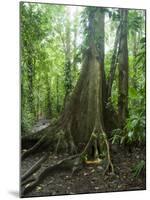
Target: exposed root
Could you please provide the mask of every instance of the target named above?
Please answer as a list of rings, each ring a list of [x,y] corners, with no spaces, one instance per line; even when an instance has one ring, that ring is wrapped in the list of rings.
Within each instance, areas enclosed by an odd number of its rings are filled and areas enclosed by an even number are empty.
[[[91,146],[92,143],[94,147],[94,152],[93,159],[97,159],[98,157],[98,147],[100,150],[100,142],[97,135],[96,134],[95,132],[94,134],[95,129],[94,129],[92,134],[91,135],[91,136],[86,146],[81,154],[83,157],[88,151],[88,150]],[[103,131],[102,134],[104,141],[106,145],[107,155],[107,164],[106,168],[104,172],[105,175],[108,170],[112,173],[114,173],[114,167],[111,160],[110,154],[110,150],[108,141],[105,133]]]
[[[60,144],[61,140],[63,140],[64,136],[64,132],[62,131],[61,130],[59,134],[58,132],[58,139],[57,144],[55,150],[55,154],[57,154]]]
[[[88,142],[81,154],[83,156],[86,154],[93,141],[94,140],[95,140],[97,136],[95,134],[93,130],[93,133],[92,133]]]
[[[21,186],[23,186],[36,180],[35,179],[34,177],[30,177],[30,178],[25,180],[21,182]]]
[[[58,162],[54,165],[48,167],[41,172],[37,178],[35,178],[35,180],[25,186],[24,190],[22,191],[22,195],[24,195],[29,192],[37,186],[46,176],[52,172],[56,171],[54,170],[59,170],[61,168],[66,169],[73,170],[74,163],[76,166],[79,161],[80,162],[82,162],[80,158],[80,154],[76,154],[76,155],[71,156],[62,160]],[[78,163],[80,164],[82,163]],[[78,159],[78,162],[77,161]]]
[[[46,154],[39,160],[26,172],[25,173],[21,178],[21,181],[24,181],[26,179],[41,167],[42,163],[47,159],[49,154],[48,153]]]
[[[23,192],[22,190],[22,195],[24,195],[29,192],[33,190],[46,176],[55,171],[56,171],[60,170],[58,169],[71,170],[71,177],[74,173],[74,172],[80,168],[79,166],[83,166],[84,162],[83,157],[87,154],[89,153],[89,149],[91,148],[91,144],[93,146],[94,150],[93,159],[98,159],[98,149],[100,145],[99,136],[101,135],[104,143],[106,144],[107,156],[107,165],[104,174],[109,170],[111,170],[112,173],[114,173],[114,168],[111,160],[110,153],[109,144],[106,135],[102,130],[102,132],[98,134],[94,127],[94,129],[87,144],[84,149],[80,154],[76,154],[62,160],[56,163],[55,165],[49,166],[45,169],[34,179],[26,179],[30,176],[40,167],[42,162],[47,158],[47,155],[46,155],[39,160],[32,168],[23,175],[22,180],[23,181],[22,185],[25,185],[24,188]],[[56,154],[58,150],[61,142],[64,138],[64,132],[60,132],[58,135],[58,139],[55,151]],[[73,149],[72,149],[73,151],[75,147],[74,146],[73,139],[70,132],[68,137],[69,137],[70,140],[69,141]],[[45,138],[41,138],[41,140],[36,144],[36,148],[40,146],[44,139]],[[34,145],[32,149],[30,149],[30,153],[34,148],[35,150],[35,146]]]
[[[77,149],[75,143],[74,145],[74,141],[71,133],[70,127],[70,124],[67,126],[66,137],[68,139],[69,143],[69,149],[68,149],[70,154],[72,154],[77,153]]]
[[[105,175],[107,171],[112,171],[110,172],[114,174],[114,167],[111,160],[110,153],[110,149],[108,141],[106,137],[106,134],[103,132],[102,134],[104,139],[105,145],[106,143],[107,153],[107,158],[108,162],[106,168],[104,172]]]
[[[77,153],[77,149],[75,144],[74,144],[73,140],[69,142],[71,143],[69,144],[70,146],[70,154],[72,154]]]
[[[23,160],[24,159],[29,155],[33,153],[38,149],[39,149],[42,144],[43,144],[45,140],[45,136],[43,136],[35,145],[28,150],[22,154],[21,159]]]

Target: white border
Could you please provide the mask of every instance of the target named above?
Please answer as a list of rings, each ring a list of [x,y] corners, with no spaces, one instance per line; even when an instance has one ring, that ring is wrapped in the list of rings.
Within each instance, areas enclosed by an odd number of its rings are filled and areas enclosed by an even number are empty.
[[[2,0],[0,3],[0,137],[0,199],[5,200],[18,198],[17,194],[19,187],[19,143],[19,0]],[[150,63],[150,11],[149,0],[144,0],[140,1],[136,0],[50,0],[38,0],[35,2],[44,2],[72,4],[85,5],[90,5],[112,7],[123,7],[138,8],[147,9],[147,77],[147,187],[147,191],[122,192],[108,193],[102,193],[96,194],[68,196],[48,197],[43,197],[46,199],[71,199],[87,199],[92,200],[100,198],[104,200],[107,199],[115,200],[119,198],[124,199],[128,199],[137,198],[135,200],[148,199],[149,190],[150,186],[150,174],[148,169],[149,165],[149,156],[150,158],[149,145],[150,147],[149,141],[150,137],[148,136],[150,128],[150,126],[148,122],[150,119],[148,115],[150,110],[150,107],[148,101],[150,88],[149,81],[150,73],[148,67]]]

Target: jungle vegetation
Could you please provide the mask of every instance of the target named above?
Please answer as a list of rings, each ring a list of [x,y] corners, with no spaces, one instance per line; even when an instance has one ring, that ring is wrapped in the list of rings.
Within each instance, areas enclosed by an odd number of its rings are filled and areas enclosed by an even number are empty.
[[[104,173],[115,173],[115,167],[111,158],[111,150],[116,144],[118,152],[120,147],[131,151],[134,146],[139,146],[142,150],[145,145],[145,75],[146,64],[145,59],[146,55],[145,14],[145,10],[92,7],[86,7],[29,3],[21,3],[20,5],[20,43],[21,61],[20,60],[21,75],[21,148],[28,150],[22,152],[22,160],[35,153],[41,149],[45,149],[45,154],[38,162],[21,177],[22,185],[25,185],[23,192],[25,194],[36,186],[49,173],[55,168],[65,165],[70,162],[69,167],[85,164],[89,161],[98,162],[105,159],[106,163],[104,169]],[[67,152],[69,153],[68,157],[60,161],[53,166],[49,166],[36,178],[30,182],[30,176],[34,173],[44,160],[48,158],[49,152],[56,154]],[[48,124],[46,127],[34,132],[32,127],[41,120],[47,120]],[[144,161],[140,171],[144,168],[145,162]],[[140,174],[136,167],[135,171]]]

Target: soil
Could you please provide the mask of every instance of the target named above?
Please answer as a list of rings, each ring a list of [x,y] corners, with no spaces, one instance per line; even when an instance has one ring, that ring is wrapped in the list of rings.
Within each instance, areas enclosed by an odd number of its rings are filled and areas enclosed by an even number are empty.
[[[62,169],[55,171],[48,176],[34,189],[30,192],[23,196],[22,197],[40,196],[61,195],[77,194],[88,193],[113,192],[117,191],[138,190],[146,190],[146,181],[145,172],[140,175],[141,176],[135,177],[133,171],[134,166],[138,164],[141,160],[145,160],[145,150],[138,147],[134,147],[131,152],[126,151],[120,148],[116,153],[116,151],[112,152],[112,158],[115,169],[115,174],[110,174],[103,175],[104,170],[101,165],[89,165],[82,167],[84,168],[79,169],[72,174],[72,170],[71,169],[67,171]],[[27,157],[21,164],[21,173],[22,175],[36,162],[43,156],[45,152],[41,152],[34,155]],[[48,159],[42,165],[41,169],[33,174],[36,176],[47,166],[52,165],[66,157],[68,157],[68,154],[63,154],[55,155],[51,153]]]

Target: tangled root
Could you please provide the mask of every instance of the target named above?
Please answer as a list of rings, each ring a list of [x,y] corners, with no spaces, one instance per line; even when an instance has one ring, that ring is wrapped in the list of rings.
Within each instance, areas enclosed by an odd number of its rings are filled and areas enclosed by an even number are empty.
[[[105,133],[103,131],[102,135],[104,139],[105,145],[106,143],[107,155],[107,160],[108,162],[106,168],[104,172],[105,175],[107,171],[109,171],[114,174],[114,167],[112,163],[110,153],[110,149],[108,141]]]
[[[61,168],[64,169],[68,169],[72,171],[72,176],[76,170],[80,166],[82,166],[82,164],[86,164],[84,159],[82,158],[89,153],[88,152],[92,145],[94,147],[94,151],[93,160],[95,160],[99,158],[99,154],[98,149],[100,145],[101,142],[104,142],[106,147],[107,159],[106,169],[105,169],[104,173],[105,175],[107,171],[114,173],[114,168],[111,160],[109,144],[106,136],[105,132],[97,133],[94,129],[90,137],[90,138],[85,147],[81,153],[70,156],[69,157],[59,161],[55,165],[49,166],[40,173],[38,177],[31,177],[35,171],[36,171],[40,168],[42,163],[48,158],[48,154],[47,154],[41,158],[38,162],[21,177],[22,185],[24,188],[22,192],[22,195],[24,195],[33,189],[48,175],[52,172],[56,171]],[[57,142],[55,150],[56,154],[63,143],[65,138],[70,142],[69,143],[70,148],[70,153],[72,153],[76,152],[76,147],[75,145],[70,130],[67,134],[67,138],[66,138],[66,134],[62,129],[61,131],[57,133]],[[45,137],[42,137],[33,147],[26,152],[24,153],[23,158],[32,153],[42,145],[45,140]],[[100,135],[103,140],[104,141],[100,141]]]
[[[21,157],[21,158],[23,161],[26,157],[35,152],[40,148],[45,141],[45,136],[43,136],[39,141],[28,150],[23,153]]]
[[[77,165],[81,165],[82,164],[82,160],[80,158],[80,154],[76,154],[76,155],[71,156],[62,160],[61,160],[54,165],[50,166],[49,166],[40,173],[38,177],[34,178],[30,178],[30,179],[23,182],[22,185],[26,185],[25,186],[22,192],[22,195],[24,195],[31,191],[33,189],[48,175],[52,172],[59,170],[60,168],[70,170],[72,171],[71,175],[73,174],[77,167]]]

